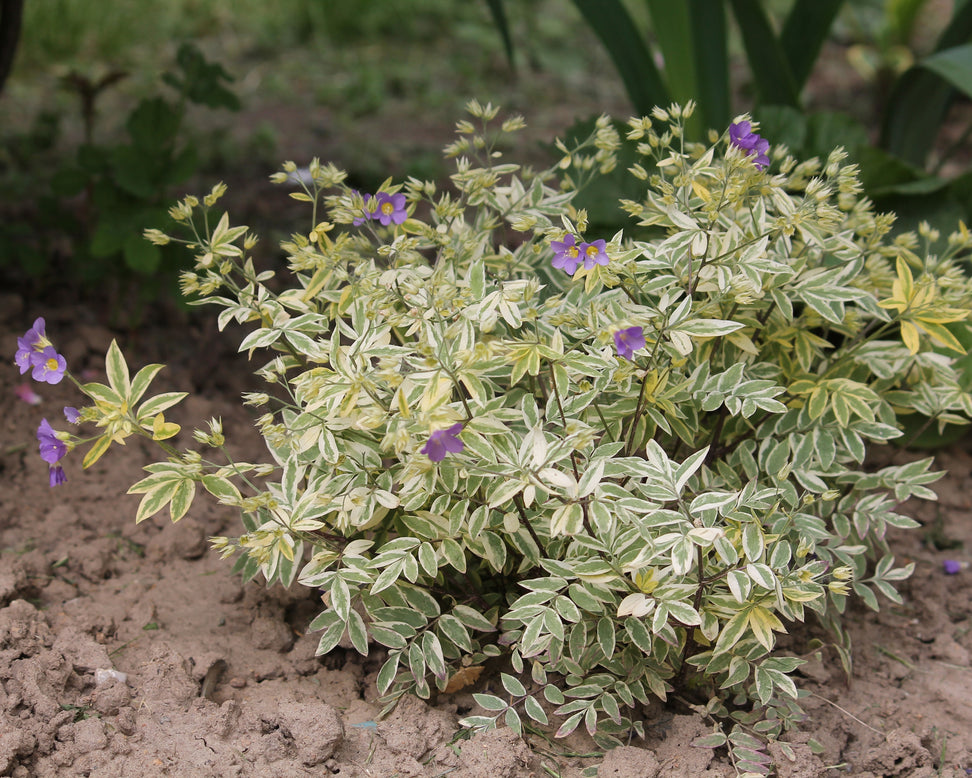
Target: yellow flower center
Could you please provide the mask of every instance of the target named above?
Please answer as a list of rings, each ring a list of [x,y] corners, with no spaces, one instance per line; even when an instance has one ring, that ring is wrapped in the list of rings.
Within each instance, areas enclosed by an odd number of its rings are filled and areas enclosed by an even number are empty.
[[[595,245],[591,245],[586,248],[586,254],[590,257],[595,257],[599,254],[599,250]]]
[[[580,252],[576,246],[570,246],[565,253],[568,257],[572,258],[576,258]]]
[[[56,371],[58,368],[58,361],[54,358],[50,358],[45,362],[47,371]]]
[[[384,202],[381,207],[382,212],[387,215],[393,213],[394,209],[393,203],[388,202]]]

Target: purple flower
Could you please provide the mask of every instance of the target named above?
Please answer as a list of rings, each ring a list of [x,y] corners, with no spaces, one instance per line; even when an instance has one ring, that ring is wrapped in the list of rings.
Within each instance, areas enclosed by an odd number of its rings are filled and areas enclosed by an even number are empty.
[[[358,217],[354,218],[352,223],[354,226],[358,226],[367,221],[375,218],[374,206],[376,203],[369,207],[369,203],[372,199],[372,195],[365,193],[363,197],[364,204],[363,215]]]
[[[67,479],[62,467],[57,464],[67,453],[67,444],[59,438],[46,419],[43,419],[38,428],[36,435],[39,442],[40,457],[49,464],[49,483],[51,487],[65,483]]]
[[[943,560],[943,568],[946,575],[957,575],[961,570],[962,566],[960,562],[955,560]]]
[[[74,407],[67,406],[63,408],[63,412],[67,421],[73,424],[77,424],[80,419],[80,412]]]
[[[645,347],[645,340],[642,326],[636,326],[616,331],[613,336],[619,355],[628,360],[632,359],[634,351]]]
[[[425,446],[421,449],[421,453],[428,455],[431,461],[436,462],[442,461],[448,453],[457,453],[463,451],[464,445],[458,437],[463,428],[463,423],[457,423],[446,430],[440,430],[432,432]]]
[[[31,356],[33,352],[31,345],[27,342],[25,338],[17,338],[18,349],[15,355],[15,363],[20,369],[21,374],[25,374],[30,367]]]
[[[382,225],[387,226],[392,223],[396,224],[400,224],[405,221],[407,217],[406,206],[406,199],[404,194],[398,193],[390,195],[380,191],[376,196],[377,204],[372,217],[380,221]]]
[[[67,444],[58,437],[56,432],[44,418],[39,426],[36,435],[39,442],[40,454],[41,458],[50,465],[54,465],[67,454]]]
[[[53,346],[47,345],[40,351],[33,351],[30,361],[33,368],[32,378],[37,381],[42,381],[52,384],[57,384],[62,380],[66,367],[66,361],[64,357],[56,352]]]
[[[583,243],[579,248],[580,254],[583,256],[585,269],[591,270],[596,264],[601,265],[608,265],[609,259],[606,253],[606,243],[604,239],[600,239],[589,243]]]
[[[40,345],[42,340],[46,341],[45,332],[45,321],[42,317],[38,317],[35,321],[31,329],[28,330],[22,338],[18,338],[18,349],[15,356],[15,362],[20,369],[20,373],[24,375],[31,366],[31,358],[38,345]]]
[[[752,163],[760,170],[766,168],[770,163],[767,153],[769,149],[769,142],[751,131],[752,124],[746,120],[731,125],[729,129],[730,145],[747,152],[747,156],[751,157],[755,156]]]
[[[748,121],[744,121],[731,124],[729,130],[730,144],[745,150],[752,150],[756,136],[751,132],[752,124]]]
[[[552,267],[559,269],[563,269],[568,275],[572,276],[576,270],[582,259],[580,255],[580,250],[576,243],[575,235],[565,234],[563,241],[552,241],[550,245],[554,252],[554,257],[552,261]]]

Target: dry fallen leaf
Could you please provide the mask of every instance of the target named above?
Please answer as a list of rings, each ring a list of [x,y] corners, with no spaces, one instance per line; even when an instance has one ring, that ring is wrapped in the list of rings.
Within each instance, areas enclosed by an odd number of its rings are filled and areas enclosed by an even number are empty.
[[[451,676],[443,692],[447,694],[456,692],[477,682],[484,668],[482,665],[473,665],[475,666],[463,667]]]

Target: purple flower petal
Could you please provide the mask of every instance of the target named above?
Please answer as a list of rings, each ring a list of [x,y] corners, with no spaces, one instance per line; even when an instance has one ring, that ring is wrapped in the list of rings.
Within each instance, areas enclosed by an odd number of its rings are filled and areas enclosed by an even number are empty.
[[[403,223],[407,219],[406,202],[405,194],[399,193],[390,195],[380,191],[376,196],[377,202],[374,218],[378,219],[382,225],[388,226],[392,223],[397,224]]]
[[[769,142],[756,133],[751,132],[751,123],[747,121],[731,124],[729,131],[730,145],[747,152],[747,156],[751,157],[754,166],[761,170],[769,166],[770,161],[768,156]]]
[[[49,484],[51,488],[63,484],[67,482],[67,478],[62,466],[56,465],[49,468]]]
[[[363,215],[353,219],[352,223],[354,226],[358,226],[367,221],[375,218],[374,203],[369,207],[369,203],[372,199],[372,194],[364,193],[363,198],[364,204]]]
[[[751,134],[751,123],[747,120],[730,125],[729,132],[730,142],[732,145],[739,146],[747,140]]]
[[[47,420],[43,419],[37,430],[36,436],[39,442],[40,455],[42,459],[50,465],[54,465],[67,454],[67,447],[66,443],[58,438],[56,431],[52,428]]]
[[[19,368],[21,374],[25,374],[31,365],[31,355],[33,352],[31,345],[27,342],[25,338],[18,338],[18,349],[15,355],[15,363]]]
[[[44,317],[38,317],[33,324],[31,329],[25,333],[24,339],[28,344],[32,346],[38,343],[43,339],[46,338],[45,331],[46,324]]]
[[[64,357],[56,352],[53,346],[47,346],[41,351],[36,351],[31,354],[32,376],[33,380],[55,384],[59,383],[62,379],[66,370],[66,361]]]
[[[76,424],[80,421],[80,412],[74,407],[67,406],[63,408],[63,411],[66,419],[69,423]]]
[[[956,560],[944,560],[943,565],[944,573],[948,575],[956,575],[961,571],[962,567],[961,563]]]
[[[550,245],[554,252],[554,257],[551,264],[555,268],[564,270],[567,274],[572,276],[576,270],[582,259],[580,255],[580,249],[576,244],[576,239],[574,235],[569,234],[565,234],[563,241],[552,241]]]
[[[610,259],[606,253],[606,241],[601,239],[591,242],[582,244],[579,248],[580,253],[583,258],[585,269],[591,270],[595,265],[607,265]]]
[[[421,453],[425,454],[434,462],[439,462],[443,460],[447,453],[458,453],[464,450],[464,445],[458,436],[462,432],[463,423],[458,423],[445,430],[440,430],[432,432],[425,446],[421,449]]]
[[[642,326],[636,326],[618,331],[614,333],[614,339],[619,355],[628,360],[632,360],[634,351],[645,347],[645,340]]]
[[[21,375],[25,373],[32,365],[32,355],[37,351],[42,350],[38,347],[42,342],[46,340],[45,333],[45,321],[42,317],[38,317],[35,321],[31,329],[26,332],[25,335],[17,340],[18,349],[15,355],[15,363],[19,367]]]

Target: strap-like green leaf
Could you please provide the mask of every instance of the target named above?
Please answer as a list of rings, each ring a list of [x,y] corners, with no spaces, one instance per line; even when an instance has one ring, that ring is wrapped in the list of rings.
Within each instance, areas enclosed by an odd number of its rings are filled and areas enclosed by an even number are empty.
[[[845,0],[797,0],[786,19],[780,37],[782,50],[788,61],[797,90],[801,90],[810,74],[837,14]]]
[[[691,30],[690,4],[686,2],[673,3],[668,0],[646,0],[650,15],[652,30],[664,60],[664,78],[670,95],[673,100],[682,104],[691,99],[699,100],[698,77]]]
[[[798,90],[788,59],[773,30],[768,17],[759,0],[729,0],[741,33],[754,84],[760,99],[763,103],[797,106],[798,102]]]
[[[669,0],[647,0],[654,32],[665,63],[664,76],[672,99],[683,105],[691,99],[699,104],[698,119],[689,119],[690,135],[701,136],[704,124],[709,127],[722,127],[729,119],[729,73],[726,43],[727,35],[723,0],[690,0],[674,3]]]
[[[968,96],[972,96],[972,44],[966,44],[933,54],[921,61],[920,66],[937,74],[954,87]]]
[[[623,81],[636,112],[647,116],[655,105],[667,106],[671,101],[670,96],[654,63],[650,51],[640,36],[636,24],[619,0],[572,0],[589,26],[601,41],[610,55]]]
[[[908,70],[896,81],[885,110],[880,146],[910,163],[923,167],[932,143],[956,93],[953,87],[936,72],[926,69],[921,62]],[[942,52],[966,44],[972,36],[972,2],[968,0],[957,0],[952,19],[940,37],[935,52]]]
[[[502,39],[507,58],[511,68],[515,68],[515,64],[514,49],[504,5],[503,0],[486,0],[488,6],[494,22],[499,32]]]
[[[724,0],[687,0],[691,11],[692,32],[698,85],[697,99],[705,129],[714,128],[721,130],[727,125],[731,117],[728,49],[727,44],[728,36]]]

